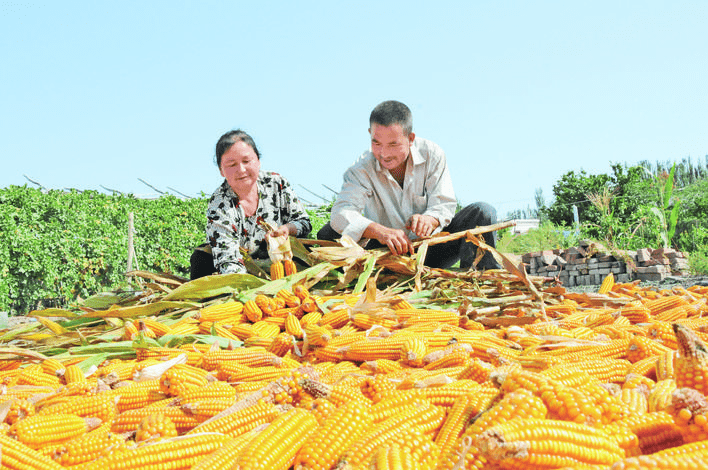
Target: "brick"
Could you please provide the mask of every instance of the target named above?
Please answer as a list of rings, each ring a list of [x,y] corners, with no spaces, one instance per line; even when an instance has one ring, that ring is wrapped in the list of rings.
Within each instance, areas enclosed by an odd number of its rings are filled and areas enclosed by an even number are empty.
[[[639,274],[657,273],[661,273],[666,274],[667,270],[665,266],[663,265],[653,265],[655,266],[637,267],[635,271]]]
[[[637,280],[638,279],[641,281],[652,281],[650,282],[660,281],[664,279],[666,275],[662,273],[643,273],[639,274],[638,272],[637,276]]]
[[[645,262],[651,259],[651,252],[646,248],[642,248],[644,249],[637,250],[636,261],[642,263],[640,262]]]
[[[631,282],[631,277],[629,274],[625,273],[621,274],[619,274],[615,276],[616,280],[616,282],[621,283]]]

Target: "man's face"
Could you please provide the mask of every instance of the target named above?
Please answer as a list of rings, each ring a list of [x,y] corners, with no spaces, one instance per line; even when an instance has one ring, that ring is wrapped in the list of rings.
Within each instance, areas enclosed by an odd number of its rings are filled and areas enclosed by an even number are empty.
[[[371,150],[375,157],[383,167],[389,170],[401,170],[405,168],[405,163],[407,158],[410,153],[410,148],[416,135],[412,132],[405,136],[402,127],[398,124],[394,124],[390,126],[384,126],[374,123],[369,130],[371,138]]]
[[[238,194],[249,191],[256,184],[260,167],[260,162],[252,147],[242,141],[236,141],[223,155],[221,160],[220,169],[221,175],[225,177],[231,188]]]

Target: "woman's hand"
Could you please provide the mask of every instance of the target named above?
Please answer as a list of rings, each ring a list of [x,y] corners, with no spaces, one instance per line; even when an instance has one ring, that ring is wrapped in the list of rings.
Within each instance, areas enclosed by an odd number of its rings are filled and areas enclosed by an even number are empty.
[[[285,224],[270,232],[266,233],[266,238],[271,238],[271,237],[275,238],[283,236],[287,237],[292,234],[294,235],[293,230],[293,226],[289,224]]]

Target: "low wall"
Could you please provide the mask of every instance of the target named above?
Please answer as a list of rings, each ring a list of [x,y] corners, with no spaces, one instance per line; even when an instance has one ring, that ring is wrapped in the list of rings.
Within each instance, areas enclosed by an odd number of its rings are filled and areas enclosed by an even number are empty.
[[[580,242],[578,246],[562,250],[549,250],[525,254],[521,258],[529,275],[557,277],[564,286],[598,285],[611,271],[617,282],[629,282],[634,280],[647,281],[660,281],[670,275],[682,276],[689,274],[689,263],[685,253],[668,248],[632,250],[608,250],[602,245],[590,242]]]

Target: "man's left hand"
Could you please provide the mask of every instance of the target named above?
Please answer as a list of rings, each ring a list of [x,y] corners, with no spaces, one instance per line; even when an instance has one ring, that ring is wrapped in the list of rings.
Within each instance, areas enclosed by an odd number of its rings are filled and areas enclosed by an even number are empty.
[[[418,237],[429,237],[439,225],[439,221],[434,217],[428,215],[418,214],[414,214],[408,221],[406,227]]]

